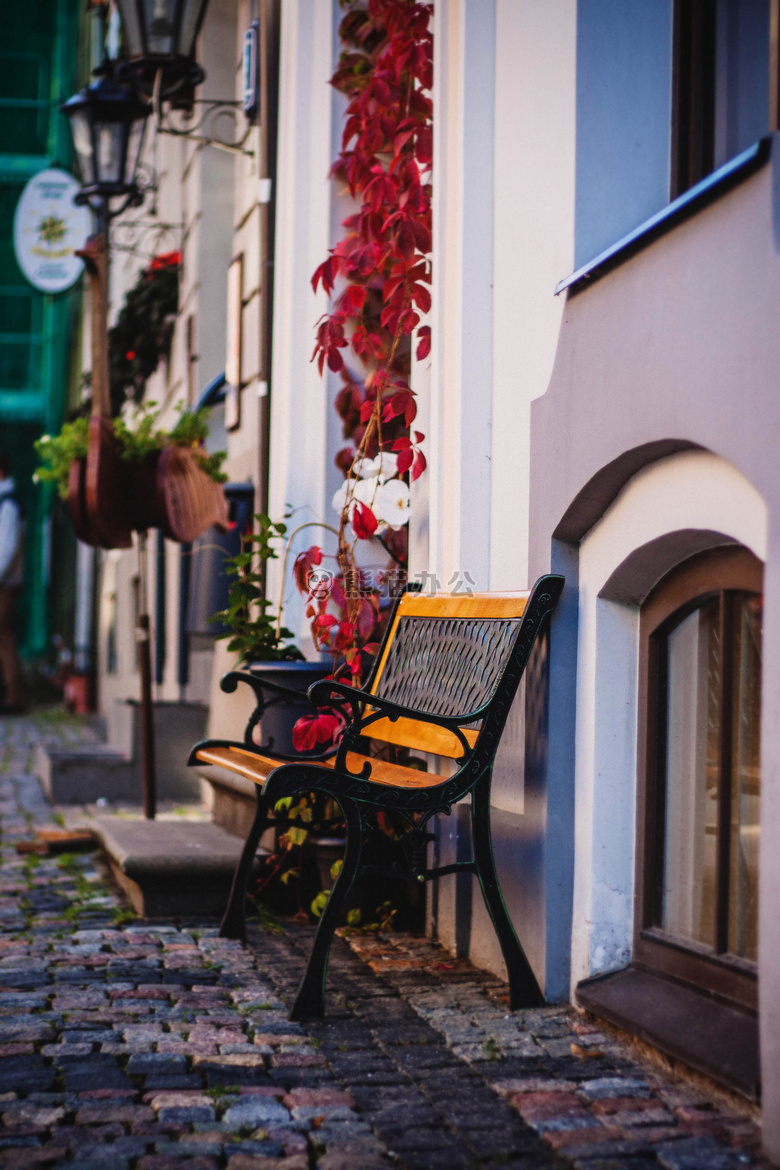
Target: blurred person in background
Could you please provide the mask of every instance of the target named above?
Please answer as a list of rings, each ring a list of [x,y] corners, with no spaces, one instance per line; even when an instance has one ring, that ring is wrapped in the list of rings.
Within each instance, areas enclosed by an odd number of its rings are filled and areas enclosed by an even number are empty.
[[[22,689],[22,675],[14,627],[14,606],[23,584],[23,521],[20,503],[15,491],[15,483],[11,473],[11,461],[7,454],[0,450],[0,671],[4,688],[3,700],[0,704],[0,715],[21,713],[24,708]]]

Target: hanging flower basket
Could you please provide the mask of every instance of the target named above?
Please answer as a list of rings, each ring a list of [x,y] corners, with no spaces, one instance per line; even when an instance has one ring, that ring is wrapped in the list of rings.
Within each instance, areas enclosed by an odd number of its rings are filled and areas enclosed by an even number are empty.
[[[221,486],[226,477],[220,470],[222,454],[208,455],[200,445],[207,426],[203,415],[184,412],[171,433],[153,429],[157,416],[150,407],[136,413],[134,430],[126,422],[97,415],[66,424],[59,437],[45,437],[36,444],[43,463],[37,478],[56,482],[63,497],[67,498],[76,535],[84,543],[105,548],[128,548],[132,543],[132,532],[159,527],[171,541],[191,542],[213,525],[226,530],[228,523],[227,506]]]

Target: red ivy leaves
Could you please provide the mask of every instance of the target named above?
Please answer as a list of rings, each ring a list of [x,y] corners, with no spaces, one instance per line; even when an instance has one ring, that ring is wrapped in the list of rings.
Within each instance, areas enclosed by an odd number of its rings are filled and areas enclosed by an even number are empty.
[[[429,326],[422,326],[418,332],[418,346],[416,352],[416,356],[417,360],[422,361],[429,355],[431,348],[431,330]]]
[[[351,522],[355,536],[359,539],[369,539],[376,532],[378,525],[377,519],[370,507],[359,502],[357,502],[354,509]]]
[[[314,568],[322,563],[322,551],[318,546],[313,546],[298,555],[294,563],[293,574],[299,592],[306,594],[312,591],[312,575]]]
[[[342,51],[331,83],[347,100],[341,150],[330,172],[347,186],[358,207],[343,223],[344,235],[312,276],[312,286],[332,298],[331,310],[318,321],[312,361],[341,374],[344,384],[335,401],[348,445],[335,459],[345,477],[381,452],[396,454],[398,473],[416,480],[426,468],[420,431],[408,436],[418,410],[410,384],[412,335],[417,330],[417,359],[424,360],[430,351],[430,327],[420,321],[431,309],[431,268],[432,64],[431,3],[417,0],[343,0],[346,10],[339,29]],[[378,588],[356,567],[345,511],[340,520],[336,578],[312,581],[312,569],[322,561],[320,550],[312,548],[298,558],[295,570],[297,586],[308,595],[307,613],[317,647],[328,647],[336,660],[336,673],[347,673],[359,686],[365,658],[374,652],[381,625]],[[370,506],[354,499],[348,507],[353,538],[366,541],[378,533],[378,519]],[[390,559],[387,576],[403,575],[407,550],[407,532],[385,528],[380,535]],[[350,347],[367,372],[363,382],[347,367],[344,351]],[[301,724],[301,738],[313,743],[326,726]]]
[[[326,358],[329,368],[336,373],[343,367],[344,362],[339,350],[346,347],[348,343],[344,333],[345,313],[338,312],[324,316],[318,326],[315,354],[318,354],[318,369],[321,375]]]
[[[305,716],[298,720],[294,726],[292,734],[292,740],[295,750],[301,752],[313,751],[320,745],[329,744],[343,728],[346,724],[343,716],[330,710],[326,710],[313,716]]]
[[[411,478],[413,482],[423,473],[427,465],[424,455],[418,446],[426,438],[420,431],[414,431],[414,440],[404,436],[398,439],[392,444],[392,451],[398,453],[398,472],[404,474],[411,469]]]
[[[333,167],[333,173],[346,181],[352,196],[360,200],[360,210],[343,222],[347,233],[313,275],[312,284],[332,294],[340,277],[347,282],[330,313],[320,321],[313,357],[322,371],[326,362],[333,371],[342,369],[346,325],[355,336],[355,353],[363,360],[382,357],[382,336],[363,319],[368,289],[381,289],[380,325],[391,335],[412,333],[430,307],[431,193],[429,179],[432,160],[432,103],[427,93],[432,83],[432,37],[429,26],[433,6],[411,0],[369,0],[368,6],[352,5],[342,20],[339,33],[347,48],[330,83],[348,98],[341,152]]]

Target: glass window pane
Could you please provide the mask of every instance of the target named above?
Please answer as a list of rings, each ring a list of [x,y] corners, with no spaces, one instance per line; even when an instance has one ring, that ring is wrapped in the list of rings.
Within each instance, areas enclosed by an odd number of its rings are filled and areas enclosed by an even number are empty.
[[[146,119],[139,119],[131,124],[128,130],[127,154],[126,158],[125,181],[129,183],[134,181],[138,178],[137,171],[145,134],[146,124]]]
[[[96,182],[93,142],[89,118],[84,111],[74,114],[71,118],[71,127],[79,174],[83,184],[87,186]]]
[[[97,176],[99,181],[105,183],[120,183],[123,178],[123,167],[124,161],[123,154],[125,135],[125,129],[121,123],[108,123],[100,125],[97,137],[98,158],[97,163]]]
[[[144,7],[149,51],[153,54],[166,55],[172,53],[173,49],[175,6],[175,0],[145,0]]]
[[[182,21],[179,36],[179,47],[182,54],[194,56],[195,40],[196,31],[201,12],[204,7],[203,0],[190,0],[183,4]]]
[[[709,600],[691,613],[667,636],[665,803],[662,928],[672,935],[709,946],[715,945],[715,918],[719,759],[719,702],[721,661],[718,599]]]
[[[761,663],[761,598],[741,593],[736,599],[734,619],[733,682],[733,721],[729,917],[729,952],[749,960],[757,962],[758,857],[760,826],[760,741]]]
[[[143,51],[143,41],[141,27],[138,20],[135,0],[117,0],[118,7],[129,56],[132,57],[141,55]]]

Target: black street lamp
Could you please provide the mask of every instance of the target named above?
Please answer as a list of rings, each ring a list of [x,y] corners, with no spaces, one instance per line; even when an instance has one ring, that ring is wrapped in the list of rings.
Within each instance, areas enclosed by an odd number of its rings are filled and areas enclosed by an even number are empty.
[[[104,547],[129,547],[130,528],[116,528],[112,507],[117,493],[116,467],[118,460],[111,417],[108,335],[109,222],[129,207],[141,205],[144,197],[136,182],[136,172],[143,143],[145,127],[152,108],[131,86],[116,78],[111,61],[104,62],[99,79],[64,103],[61,109],[69,118],[82,187],[75,201],[89,204],[98,217],[99,229],[78,253],[84,260],[90,278],[92,415],[89,425],[89,448],[85,463],[71,465],[80,468],[75,488],[71,488],[72,505],[85,526],[79,536]],[[142,752],[145,815],[152,820],[155,814],[155,779],[148,614],[140,613],[136,628],[141,668]],[[139,537],[139,556],[145,549],[145,533]],[[120,202],[112,209],[111,200]]]
[[[152,108],[130,87],[107,74],[72,97],[60,108],[70,119],[73,140],[82,187],[76,202],[88,203],[105,222],[130,206],[139,206],[143,198],[136,182],[136,172],[142,146],[146,122]],[[112,198],[123,198],[122,206],[113,211],[109,210]]]
[[[205,74],[195,60],[196,39],[202,23],[208,0],[116,0],[124,32],[129,61],[123,68],[131,72],[140,88],[150,93],[158,86],[161,97],[169,97],[181,89],[189,89],[203,81]]]

